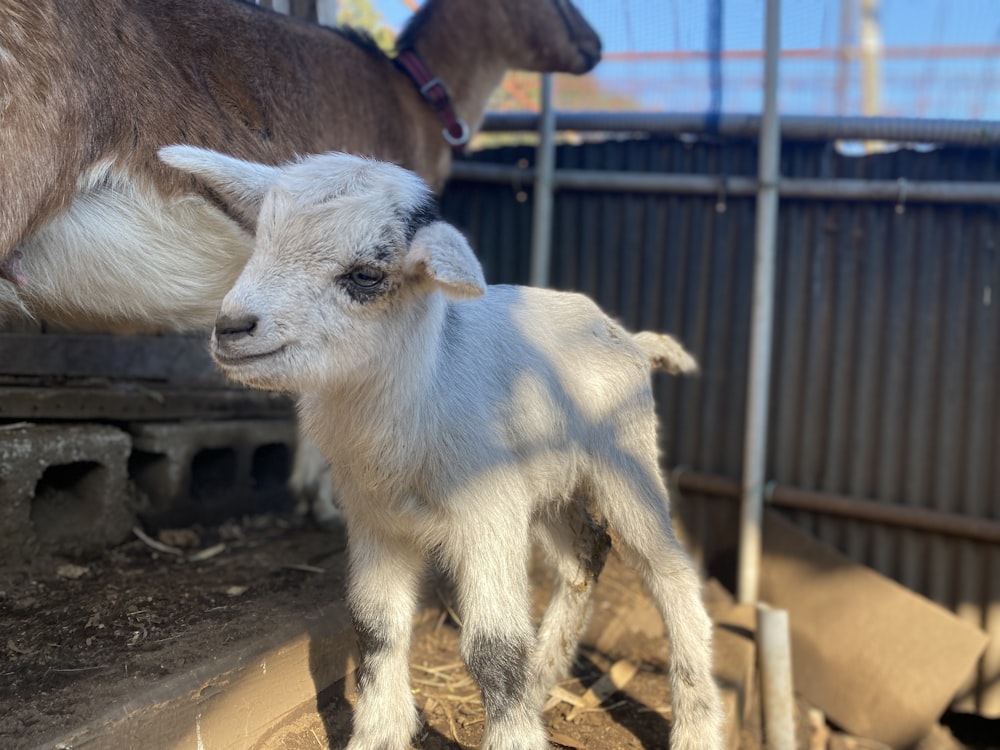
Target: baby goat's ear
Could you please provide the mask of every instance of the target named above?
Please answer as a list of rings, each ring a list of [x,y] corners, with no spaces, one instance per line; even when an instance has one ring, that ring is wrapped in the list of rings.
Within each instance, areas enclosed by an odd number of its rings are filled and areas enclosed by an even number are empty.
[[[408,274],[426,279],[434,283],[447,295],[455,299],[469,299],[481,296],[486,292],[486,284],[481,266],[465,237],[454,227],[442,221],[435,221],[419,229],[414,236],[404,260],[404,269]]]
[[[239,215],[255,227],[263,199],[271,185],[277,180],[280,170],[275,167],[241,160],[215,151],[187,145],[171,145],[159,149],[159,156],[166,164],[197,177],[218,193],[223,200]]]

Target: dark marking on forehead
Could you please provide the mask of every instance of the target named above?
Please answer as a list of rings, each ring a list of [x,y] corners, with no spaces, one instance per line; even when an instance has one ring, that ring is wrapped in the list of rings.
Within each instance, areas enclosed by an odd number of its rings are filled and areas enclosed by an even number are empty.
[[[394,259],[395,251],[392,245],[391,239],[388,239],[384,242],[380,243],[374,247],[371,257],[373,261],[379,264],[388,264]]]
[[[440,215],[437,203],[431,194],[427,194],[409,215],[403,217],[404,223],[404,234],[406,242],[409,243],[418,230],[438,220]]]

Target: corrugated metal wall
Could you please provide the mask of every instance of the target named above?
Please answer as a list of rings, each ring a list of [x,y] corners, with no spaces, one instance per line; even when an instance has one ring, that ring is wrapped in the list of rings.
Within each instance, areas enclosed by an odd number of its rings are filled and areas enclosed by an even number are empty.
[[[775,342],[767,476],[780,484],[1000,520],[1000,260],[1000,207],[782,199],[780,210]],[[656,378],[663,417],[665,463],[738,479],[741,467],[754,234],[754,199],[739,197],[580,192],[556,193],[552,286],[585,291],[628,326],[675,332],[698,357],[704,373],[697,379]],[[1000,675],[1000,549],[942,536],[798,513],[799,522],[856,559],[870,565],[990,631],[994,639],[983,665],[988,675]],[[530,265],[531,186],[451,183],[443,199],[444,214],[468,233],[492,282],[526,283]],[[1000,177],[1000,154],[993,150],[962,148],[853,158],[840,155],[832,143],[784,143],[781,174],[788,177],[995,181]],[[651,138],[559,147],[557,168],[755,176],[757,157],[754,143],[732,140]],[[718,542],[706,542],[709,557],[731,545],[735,536],[735,503],[704,500]],[[963,707],[1000,716],[1000,683],[986,678]],[[480,153],[476,160],[529,165],[534,151],[512,148]]]

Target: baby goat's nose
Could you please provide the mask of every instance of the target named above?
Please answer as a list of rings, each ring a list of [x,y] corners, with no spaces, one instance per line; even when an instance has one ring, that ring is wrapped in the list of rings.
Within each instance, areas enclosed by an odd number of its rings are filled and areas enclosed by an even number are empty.
[[[245,313],[237,315],[232,315],[220,311],[215,324],[215,335],[218,340],[235,341],[248,336],[252,336],[257,328],[259,320],[256,315]]]

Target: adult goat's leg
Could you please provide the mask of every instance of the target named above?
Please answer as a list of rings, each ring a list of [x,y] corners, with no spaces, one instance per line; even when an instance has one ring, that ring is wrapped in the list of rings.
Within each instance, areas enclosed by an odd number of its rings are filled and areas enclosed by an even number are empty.
[[[349,524],[350,579],[348,601],[358,639],[361,659],[358,681],[358,695],[353,720],[353,731],[348,750],[402,750],[409,747],[411,739],[419,727],[419,719],[410,689],[409,672],[409,647],[424,560],[418,551],[393,540],[387,541]]]
[[[535,536],[555,574],[554,590],[538,631],[538,644],[533,662],[532,678],[535,704],[541,707],[553,685],[565,677],[568,672],[590,613],[592,592],[606,560],[611,544],[605,528],[594,521],[580,502],[574,502],[539,520],[535,530]]]
[[[702,602],[700,581],[690,560],[675,536],[669,514],[668,496],[655,463],[628,473],[609,467],[595,478],[596,500],[610,528],[616,535],[616,547],[639,572],[664,620],[670,640],[670,678],[673,708],[670,746],[672,750],[722,750],[722,728],[723,716],[718,689],[712,675],[712,625]]]

